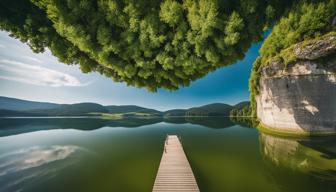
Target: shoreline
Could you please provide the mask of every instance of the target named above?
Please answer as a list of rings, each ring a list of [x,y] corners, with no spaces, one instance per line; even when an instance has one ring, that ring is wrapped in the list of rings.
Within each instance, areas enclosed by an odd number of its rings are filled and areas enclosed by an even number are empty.
[[[278,128],[274,128],[266,125],[261,122],[260,121],[258,125],[256,128],[260,131],[264,133],[278,136],[291,137],[312,137],[316,137],[331,136],[335,136],[336,134],[336,132],[299,132],[293,131],[279,130]]]

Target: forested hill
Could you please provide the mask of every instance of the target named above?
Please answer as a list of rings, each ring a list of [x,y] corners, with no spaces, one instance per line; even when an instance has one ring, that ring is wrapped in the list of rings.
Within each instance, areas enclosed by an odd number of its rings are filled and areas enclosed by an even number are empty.
[[[232,107],[234,108],[230,111],[230,116],[236,117],[245,116],[251,116],[250,103],[251,102],[246,101],[239,103]]]
[[[164,112],[164,115],[169,117],[170,116],[239,116],[239,114],[243,114],[240,116],[249,116],[248,110],[250,106],[250,102],[247,101],[243,101],[235,105],[230,105],[222,103],[216,103],[205,105],[199,107],[195,107],[188,109],[175,109]],[[241,110],[245,110],[242,113]]]
[[[59,106],[59,104],[44,102],[40,102],[30,101],[19,99],[7,97],[0,96],[0,109],[17,110],[25,110],[44,109],[48,109],[55,108]]]
[[[138,113],[147,113],[156,114],[160,114],[163,112],[157,111],[159,110],[151,109],[134,105],[119,105],[121,106],[114,105],[110,105],[105,107],[108,111],[108,112],[113,114],[124,113],[133,113],[131,112]]]
[[[211,104],[198,107],[191,108],[186,112],[186,116],[229,116],[230,112],[233,107],[231,105],[220,103],[213,103],[215,104]]]
[[[194,107],[189,109],[174,109],[166,111],[160,111],[153,109],[138,106],[134,105],[119,105],[121,106],[111,105],[105,106],[95,103],[87,103],[65,104],[61,104],[42,102],[36,102],[12,98],[4,97],[0,97],[0,116],[3,117],[9,116],[7,117],[34,116],[81,116],[103,114],[116,115],[120,115],[125,117],[142,116],[171,117],[182,116],[229,116],[232,110],[237,109],[245,108],[249,106],[249,102],[242,102],[236,105],[232,106],[227,104],[219,103],[215,103],[202,106],[198,107]]]
[[[86,115],[92,113],[108,113],[108,110],[103,106],[99,104],[93,103],[78,103],[76,104],[66,104],[60,105],[56,108],[48,109],[40,109],[30,110],[29,112],[33,113],[44,114],[50,116],[79,116]]]
[[[169,110],[164,112],[165,116],[185,116],[187,111],[189,110],[187,109],[171,109],[173,110]]]

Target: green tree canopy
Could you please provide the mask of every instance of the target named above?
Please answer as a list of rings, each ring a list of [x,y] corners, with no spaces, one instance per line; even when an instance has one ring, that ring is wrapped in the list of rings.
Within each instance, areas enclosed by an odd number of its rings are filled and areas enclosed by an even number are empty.
[[[154,91],[158,88],[176,89],[180,86],[186,86],[191,82],[222,66],[229,65],[244,57],[244,54],[253,42],[258,41],[262,38],[263,29],[274,22],[284,11],[291,4],[291,0],[165,0],[11,0],[1,0],[0,5],[0,28],[9,31],[13,37],[27,43],[34,52],[43,52],[47,47],[62,62],[69,64],[79,64],[82,71],[87,72],[96,71],[118,82],[125,82],[129,85],[147,88]]]
[[[272,33],[266,39],[260,50],[260,56],[265,64],[265,60],[275,56],[285,49],[291,46],[296,43],[300,42],[304,40],[311,39],[322,35],[331,31],[336,31],[336,26],[332,26],[332,22],[336,15],[336,0],[312,1],[303,0],[293,4],[293,5],[281,18],[272,29]]]

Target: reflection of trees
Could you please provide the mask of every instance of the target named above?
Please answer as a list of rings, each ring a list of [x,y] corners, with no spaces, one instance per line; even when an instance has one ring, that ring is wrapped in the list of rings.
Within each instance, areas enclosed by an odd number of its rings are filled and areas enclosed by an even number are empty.
[[[139,127],[141,126],[154,124],[162,122],[162,118],[160,117],[154,117],[152,118],[124,118],[115,120],[111,120],[106,123],[106,126],[113,127]]]
[[[23,118],[16,119],[18,118],[5,118],[0,120],[0,136],[5,136],[18,134],[42,130],[61,129],[66,129],[89,130],[93,130],[101,128],[106,126],[111,127],[136,127],[158,123],[163,120],[160,118],[127,118],[115,120],[109,120],[97,118]]]
[[[96,118],[5,118],[1,119],[0,124],[0,136],[6,136],[30,132],[43,130],[60,129],[94,130],[104,127],[127,127],[131,128],[154,124],[162,122],[170,123],[175,124],[183,124],[188,123],[200,125],[211,128],[224,128],[229,127],[235,125],[229,118],[217,117],[171,117],[167,118],[157,117],[152,118],[125,118],[113,120],[104,119]]]
[[[230,116],[230,120],[236,124],[238,124],[242,126],[251,128],[255,128],[257,127],[259,123],[257,119],[252,117],[236,117]]]
[[[183,124],[187,123],[186,118],[184,116],[176,117],[172,117],[166,116],[168,117],[165,117],[164,116],[163,121],[167,123],[178,124]]]
[[[334,137],[308,138],[304,139],[286,138],[273,136],[262,133],[261,132],[259,137],[260,141],[260,149],[272,179],[280,186],[286,188],[290,179],[294,185],[290,187],[293,189],[303,189],[300,187],[308,186],[312,189],[318,185],[313,185],[321,182],[325,180],[323,185],[336,187],[336,141]]]
[[[61,129],[71,129],[88,130],[92,130],[100,128],[106,125],[107,120],[92,118],[3,118],[0,122],[0,136],[14,135],[17,134],[42,130]]]
[[[174,123],[180,124],[184,123],[188,123],[200,125],[211,128],[225,128],[230,127],[234,125],[235,124],[231,122],[229,118],[225,117],[197,117],[188,116],[184,117],[166,117],[164,118],[164,122]]]

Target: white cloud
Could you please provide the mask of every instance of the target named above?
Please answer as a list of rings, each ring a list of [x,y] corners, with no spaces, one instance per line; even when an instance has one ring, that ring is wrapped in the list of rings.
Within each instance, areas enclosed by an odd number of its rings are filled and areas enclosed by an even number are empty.
[[[28,84],[48,86],[54,87],[69,86],[84,86],[89,83],[82,83],[75,77],[68,74],[40,66],[36,66],[16,61],[12,60],[2,59],[0,61],[0,70],[7,73],[0,75],[0,79],[9,80]]]
[[[0,43],[0,48],[6,48],[6,46],[1,44]]]
[[[43,61],[34,57],[27,56],[23,56],[23,58],[30,59],[28,60],[34,61],[38,63],[43,63]]]

